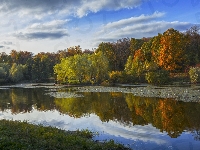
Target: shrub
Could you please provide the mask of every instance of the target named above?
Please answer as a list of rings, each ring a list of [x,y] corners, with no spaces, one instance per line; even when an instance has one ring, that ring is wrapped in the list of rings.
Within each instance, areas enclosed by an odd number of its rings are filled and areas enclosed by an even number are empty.
[[[77,80],[75,79],[72,79],[68,80],[68,83],[71,84],[79,84],[81,83]]]
[[[198,67],[191,67],[189,71],[189,74],[191,83],[195,83],[200,82],[200,68]]]
[[[107,141],[103,142],[99,142],[92,140],[92,137],[96,135],[96,133],[90,131],[86,129],[87,130],[67,131],[62,130],[52,127],[45,127],[41,125],[35,125],[29,124],[26,122],[0,120],[0,138],[1,136],[0,145],[0,149],[13,150],[20,149],[37,150],[41,149],[46,150],[60,149],[61,150],[102,150],[106,149],[113,150],[129,150],[129,148],[117,143],[116,143],[112,140]]]
[[[165,70],[158,70],[154,72],[150,72],[146,73],[145,78],[146,79],[148,83],[156,85],[160,85],[165,84],[169,82],[169,72]]]
[[[2,67],[0,67],[0,79],[1,79],[5,78],[6,74],[6,72],[4,68]]]
[[[104,86],[109,86],[110,84],[108,80],[106,80],[102,82],[101,85]]]
[[[132,83],[136,81],[136,77],[135,76],[131,74],[127,74],[126,72],[122,71],[113,71],[109,73],[109,82],[112,83]]]
[[[121,83],[123,76],[122,77],[122,72],[120,71],[113,71],[109,73],[109,77],[110,81],[109,79],[110,83]]]
[[[27,68],[26,65],[18,65],[15,63],[14,63],[11,68],[9,72],[10,72],[10,75],[9,75],[12,82],[18,82],[22,80],[23,80],[24,76],[25,75],[23,75]]]

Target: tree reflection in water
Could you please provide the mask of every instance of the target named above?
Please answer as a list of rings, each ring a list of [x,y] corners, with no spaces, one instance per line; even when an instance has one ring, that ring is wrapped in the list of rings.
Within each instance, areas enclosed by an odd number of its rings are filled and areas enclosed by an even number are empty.
[[[105,122],[110,120],[117,121],[126,125],[144,125],[151,124],[162,132],[166,131],[171,138],[176,138],[181,135],[184,130],[189,130],[192,132],[195,127],[196,131],[200,130],[200,116],[198,115],[200,112],[200,103],[187,103],[176,101],[172,99],[147,98],[133,96],[132,94],[112,93],[84,93],[84,97],[82,98],[55,99],[55,103],[57,107],[62,113],[66,113],[71,116],[76,117],[82,117],[89,114],[94,113],[100,117],[101,121]]]
[[[55,99],[48,96],[44,95],[45,90],[34,88],[36,89],[34,89],[15,88],[12,89],[2,90],[0,90],[0,109],[1,111],[5,111],[8,109],[10,109],[13,114],[31,112],[33,108],[38,110],[43,111],[51,110],[55,108],[54,100]]]
[[[111,120],[118,122],[124,125],[124,126],[143,125],[151,124],[162,132],[166,131],[171,138],[176,138],[182,134],[186,130],[191,131],[193,136],[195,140],[200,140],[200,103],[188,102],[187,103],[183,102],[176,101],[172,99],[146,98],[133,96],[132,94],[118,93],[114,92],[106,93],[91,92],[83,93],[84,97],[74,98],[53,98],[44,94],[46,89],[34,89],[12,88],[14,89],[0,90],[0,110],[3,111],[10,109],[13,114],[30,112],[34,109],[41,111],[53,110],[57,109],[60,113],[67,114],[75,118],[78,118],[94,114],[98,115],[102,122],[107,122]]]
[[[192,130],[192,135],[193,135],[195,140],[198,141],[200,141],[200,131],[198,130],[194,130],[193,132]]]

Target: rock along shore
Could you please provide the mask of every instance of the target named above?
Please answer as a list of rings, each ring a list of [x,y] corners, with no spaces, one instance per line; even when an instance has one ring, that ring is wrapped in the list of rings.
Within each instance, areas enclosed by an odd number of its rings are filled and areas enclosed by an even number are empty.
[[[45,84],[16,84],[18,85],[0,86],[1,91],[2,90],[8,89],[13,87],[26,88],[45,88],[49,89],[46,95],[49,95],[53,97],[60,98],[69,98],[78,97],[82,97],[84,96],[80,93],[83,92],[113,92],[132,93],[134,96],[147,97],[170,98],[180,101],[189,102],[200,102],[200,85],[189,86],[185,87],[181,87],[175,86],[177,87],[169,86],[160,86],[162,87],[157,86],[147,85],[148,84],[142,85],[119,85],[115,87],[95,86],[78,86],[76,87],[68,85],[68,86],[63,85]],[[67,87],[68,89],[68,87],[73,89],[73,92],[60,92],[57,90],[62,89]]]
[[[188,87],[161,87],[153,86],[147,85],[149,86],[139,87],[112,87],[94,86],[79,87],[75,87],[76,92],[114,92],[131,93],[135,96],[145,97],[149,97],[168,98],[172,98],[179,101],[190,102],[200,102],[200,86]]]

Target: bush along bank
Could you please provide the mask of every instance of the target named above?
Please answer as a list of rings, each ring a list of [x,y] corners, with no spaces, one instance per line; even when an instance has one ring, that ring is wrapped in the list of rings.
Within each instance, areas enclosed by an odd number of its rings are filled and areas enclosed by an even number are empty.
[[[52,127],[45,127],[41,125],[36,125],[28,124],[27,122],[11,121],[5,120],[1,120],[0,123],[0,149],[5,149],[14,150],[19,149],[34,150],[41,149],[46,150],[44,149],[53,150],[57,149],[74,150],[88,150],[86,149],[95,150],[126,150],[130,149],[123,146],[124,145],[114,143],[114,141],[102,142],[97,142],[92,140],[92,137],[96,134],[86,130],[78,131],[66,131],[62,130]]]

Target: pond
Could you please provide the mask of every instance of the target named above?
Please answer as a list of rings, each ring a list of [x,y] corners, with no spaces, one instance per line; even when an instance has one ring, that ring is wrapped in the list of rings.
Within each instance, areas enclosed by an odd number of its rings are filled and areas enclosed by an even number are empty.
[[[99,135],[94,137],[94,140],[106,140],[113,139],[117,142],[127,145],[134,149],[194,149],[199,149],[200,145],[200,103],[196,102],[183,102],[172,99],[145,97],[134,96],[134,94],[117,91],[95,91],[76,91],[77,87],[61,87],[57,88],[51,87],[15,87],[16,86],[4,88],[0,87],[0,119],[19,120],[26,120],[31,123],[38,124],[42,124],[46,126],[50,125],[67,130],[87,129],[99,133]],[[51,95],[59,92],[62,93],[69,93],[66,97]]]

